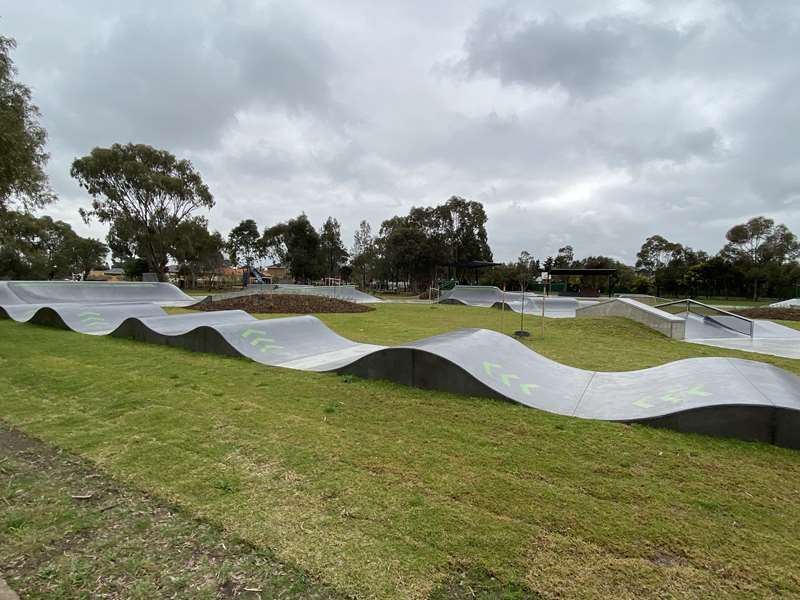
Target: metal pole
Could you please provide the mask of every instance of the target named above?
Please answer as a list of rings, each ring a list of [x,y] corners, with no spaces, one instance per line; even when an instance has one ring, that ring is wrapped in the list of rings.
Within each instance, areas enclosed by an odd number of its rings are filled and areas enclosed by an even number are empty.
[[[545,317],[545,307],[547,295],[547,284],[545,280],[543,290],[544,288],[545,294],[542,299],[541,327],[542,333],[542,337],[544,337]]]
[[[500,324],[500,330],[502,333],[503,329],[503,321],[505,302],[505,295],[506,287],[504,282],[501,299],[501,303]]]

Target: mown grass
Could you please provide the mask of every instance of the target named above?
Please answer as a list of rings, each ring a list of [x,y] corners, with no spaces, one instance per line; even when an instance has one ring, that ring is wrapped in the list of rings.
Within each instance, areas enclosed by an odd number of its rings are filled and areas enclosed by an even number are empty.
[[[289,600],[332,599],[340,597],[311,580],[305,573],[276,559],[267,551],[252,546],[153,498],[118,484],[79,459],[62,451],[57,451],[18,432],[0,428],[0,552],[2,574],[21,597],[29,599],[65,600],[75,598],[149,599],[170,597],[175,598],[210,599],[223,597],[280,598]]]
[[[387,383],[269,368],[242,360],[197,354],[121,340],[93,337],[0,321],[0,417],[30,433],[90,458],[110,473],[176,503],[257,546],[269,548],[346,593],[362,597],[392,598],[455,597],[465,573],[482,573],[510,594],[577,598],[665,596],[767,597],[800,594],[800,502],[800,453],[768,446],[624,425],[576,420],[542,413],[503,402],[418,390]],[[748,354],[675,342],[622,319],[547,320],[544,339],[535,337],[537,323],[530,321],[531,346],[553,358],[583,368],[634,369],[692,356]],[[338,332],[363,341],[398,343],[466,326],[517,329],[518,317],[496,311],[454,306],[384,305],[372,313],[320,316]],[[763,360],[799,372],[798,361],[763,356]]]

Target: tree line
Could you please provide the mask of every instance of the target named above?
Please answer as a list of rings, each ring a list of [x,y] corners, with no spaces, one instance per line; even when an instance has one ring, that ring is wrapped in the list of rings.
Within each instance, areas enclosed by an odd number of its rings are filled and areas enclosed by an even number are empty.
[[[168,264],[173,261],[188,284],[219,272],[223,266],[258,266],[267,261],[283,264],[296,282],[313,282],[332,278],[351,281],[363,287],[400,288],[418,293],[446,278],[467,282],[472,276],[465,264],[494,260],[486,231],[487,215],[481,203],[454,196],[434,207],[414,207],[406,214],[385,219],[375,232],[367,221],[360,222],[349,250],[342,241],[340,221],[330,216],[316,229],[305,214],[260,228],[254,219],[245,219],[226,235],[209,231],[207,218],[201,213],[214,207],[214,197],[191,162],[144,144],[114,144],[108,148],[97,148],[73,161],[70,173],[91,198],[90,207],[79,212],[87,223],[94,218],[110,227],[105,242],[77,235],[67,223],[31,213],[56,201],[43,170],[47,160],[46,137],[28,87],[18,81],[10,53],[15,46],[13,39],[0,37],[0,132],[4,148],[0,155],[0,277],[22,279],[60,278],[77,273],[84,275],[104,265],[108,252],[131,278],[150,271],[164,281]],[[540,272],[558,268],[616,268],[610,283],[603,278],[582,282],[596,289],[678,296],[714,295],[795,296],[800,282],[800,242],[786,226],[761,215],[729,229],[722,249],[713,256],[655,234],[644,241],[633,266],[603,255],[577,259],[572,245],[560,248],[555,256],[537,258],[525,251],[514,261],[481,270],[479,282],[512,289],[528,288]]]

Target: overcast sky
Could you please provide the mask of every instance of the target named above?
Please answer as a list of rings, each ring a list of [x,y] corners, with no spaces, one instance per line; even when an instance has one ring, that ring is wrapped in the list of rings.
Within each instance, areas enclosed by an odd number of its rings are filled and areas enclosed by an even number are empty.
[[[347,247],[359,221],[366,218],[376,231],[383,220],[415,206],[440,204],[453,194],[483,202],[489,216],[488,231],[496,259],[511,260],[524,248],[541,258],[570,243],[578,256],[605,253],[631,262],[646,236],[655,234],[715,253],[722,245],[725,231],[735,223],[764,213],[800,233],[800,6],[796,0],[675,2],[563,0],[498,3],[477,1],[339,2],[203,2],[18,0],[0,3],[0,33],[17,39],[16,61],[20,79],[31,86],[49,136],[49,175],[61,201],[47,212],[71,223],[81,234],[106,235],[99,225],[83,226],[76,210],[89,200],[68,176],[70,161],[98,146],[129,142],[148,143],[194,161],[218,203],[208,216],[212,227],[225,234],[243,218],[254,218],[262,228],[305,211],[316,227],[330,214],[341,221]]]

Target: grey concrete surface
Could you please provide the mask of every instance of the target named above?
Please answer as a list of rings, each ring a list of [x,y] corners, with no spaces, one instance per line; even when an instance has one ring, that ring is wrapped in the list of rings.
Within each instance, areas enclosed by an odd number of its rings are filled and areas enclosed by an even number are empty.
[[[545,296],[519,292],[505,292],[494,286],[463,286],[457,285],[453,289],[444,291],[438,302],[445,304],[461,304],[471,306],[501,308],[519,313],[522,312],[533,315],[541,315],[543,306],[545,316],[551,318],[570,318],[575,316],[575,312],[579,306],[577,299],[571,297]]]
[[[155,303],[164,306],[190,306],[201,300],[187,295],[174,285],[166,283],[120,282],[25,281],[0,281],[0,305],[17,304],[80,303],[98,304],[103,303],[140,302]]]
[[[683,360],[644,370],[616,373],[586,371],[551,361],[506,335],[483,329],[465,329],[394,347],[358,343],[340,336],[312,315],[259,321],[243,311],[222,311],[167,316],[157,304],[140,303],[123,303],[30,305],[32,314],[19,314],[19,305],[3,306],[0,314],[17,320],[62,327],[89,334],[104,334],[179,347],[194,351],[245,357],[262,364],[310,371],[350,373],[369,378],[385,379],[419,387],[508,400],[537,409],[580,418],[643,423],[685,431],[769,442],[800,449],[800,377],[768,364],[729,358],[699,358]]]
[[[619,297],[590,306],[579,307],[576,311],[576,317],[601,317],[616,316],[630,319],[657,331],[668,337],[675,339],[684,339],[686,335],[686,320],[680,317],[652,307],[637,300],[625,297]]]
[[[686,342],[721,348],[751,352],[796,359],[800,359],[800,331],[766,320],[753,320],[753,335],[751,336],[726,326],[722,318],[710,319],[695,314],[681,313],[686,320]]]
[[[800,309],[800,298],[792,298],[794,299],[789,299],[782,301],[770,304],[769,307],[778,308],[796,308]]]

